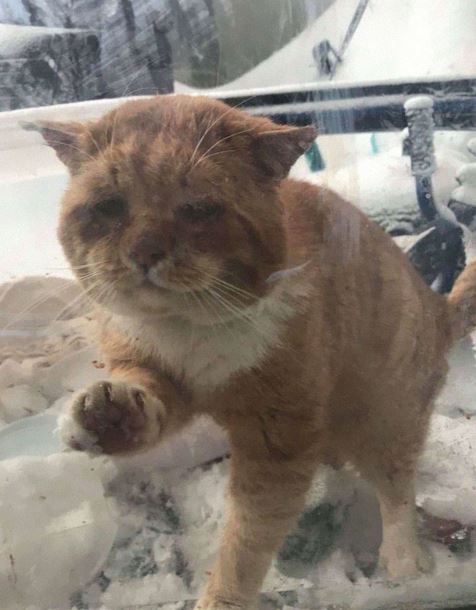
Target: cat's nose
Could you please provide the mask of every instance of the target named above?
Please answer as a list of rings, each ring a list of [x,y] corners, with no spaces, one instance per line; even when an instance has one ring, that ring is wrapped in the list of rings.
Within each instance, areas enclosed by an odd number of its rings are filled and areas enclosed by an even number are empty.
[[[139,267],[145,272],[149,271],[152,267],[165,258],[166,253],[159,245],[157,236],[149,234],[139,236],[131,247],[129,253],[129,258]]]

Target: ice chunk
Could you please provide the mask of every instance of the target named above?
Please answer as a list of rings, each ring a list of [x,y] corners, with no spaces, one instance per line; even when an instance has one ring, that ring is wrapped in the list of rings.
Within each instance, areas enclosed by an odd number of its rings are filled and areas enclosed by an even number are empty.
[[[102,485],[92,461],[84,454],[58,454],[47,458],[19,458],[0,462],[0,588],[2,599],[2,610],[23,610],[30,605],[46,608],[56,608],[67,604],[71,594],[89,581],[98,571],[108,555],[116,534],[116,520],[104,495]]]
[[[62,446],[58,434],[55,432],[57,427],[57,417],[49,413],[42,414],[22,419],[11,424],[0,430],[0,460],[24,456],[46,456],[62,451]]]
[[[74,352],[70,354],[49,368],[45,370],[41,383],[42,390],[46,396],[52,400],[56,400],[60,398],[65,394],[74,392],[85,388],[94,382],[99,381],[107,377],[107,373],[102,369],[96,368],[95,363],[99,358],[97,350],[91,347]]]

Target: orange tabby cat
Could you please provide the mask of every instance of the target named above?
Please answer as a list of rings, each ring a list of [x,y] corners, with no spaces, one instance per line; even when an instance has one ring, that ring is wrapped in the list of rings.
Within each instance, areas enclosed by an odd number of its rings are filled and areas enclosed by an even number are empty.
[[[95,445],[111,455],[145,450],[206,412],[227,430],[232,450],[227,519],[219,558],[197,607],[203,610],[245,608],[253,604],[272,558],[303,507],[309,485],[318,465],[350,463],[376,486],[384,526],[380,557],[392,578],[411,576],[430,568],[430,559],[418,542],[415,529],[414,480],[416,463],[426,436],[433,401],[446,376],[446,353],[453,342],[470,330],[476,310],[476,267],[470,266],[462,275],[448,300],[430,290],[389,237],[358,210],[328,190],[285,178],[290,168],[316,137],[314,128],[282,127],[203,97],[167,96],[126,103],[95,123],[43,123],[37,126],[72,174],[63,202],[58,236],[80,283],[98,306],[101,317],[100,343],[113,378],[85,389],[70,407],[76,428],[64,428],[67,443],[81,450]]]

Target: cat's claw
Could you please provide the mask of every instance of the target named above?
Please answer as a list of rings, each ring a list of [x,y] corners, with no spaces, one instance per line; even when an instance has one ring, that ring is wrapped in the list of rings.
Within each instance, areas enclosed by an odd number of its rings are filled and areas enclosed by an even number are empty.
[[[160,433],[160,423],[164,413],[164,407],[160,400],[143,388],[119,381],[102,381],[94,384],[85,390],[76,395],[68,411],[60,423],[60,432],[65,444],[73,449],[96,452],[101,451],[108,454],[130,453],[147,449],[157,441]]]

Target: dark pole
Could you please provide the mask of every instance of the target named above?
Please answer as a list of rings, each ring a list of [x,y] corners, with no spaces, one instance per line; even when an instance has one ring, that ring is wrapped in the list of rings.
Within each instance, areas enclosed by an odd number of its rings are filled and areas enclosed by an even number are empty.
[[[409,99],[404,105],[405,113],[408,126],[409,142],[409,149],[412,173],[415,178],[418,204],[423,215],[428,221],[433,221],[437,214],[433,193],[431,177],[436,168],[436,161],[434,153],[433,134],[434,127],[433,110],[433,99],[428,96],[417,96]]]
[[[462,231],[456,219],[452,219],[452,213],[444,214],[439,210],[434,196],[431,177],[436,168],[433,138],[434,127],[433,110],[433,99],[428,96],[417,96],[409,99],[404,105],[405,113],[408,125],[409,141],[409,149],[412,173],[415,178],[417,199],[422,215],[429,221],[433,223],[440,238],[441,258],[442,264],[440,273],[432,286],[437,292],[448,293],[454,282],[460,258],[464,250],[462,240]]]

